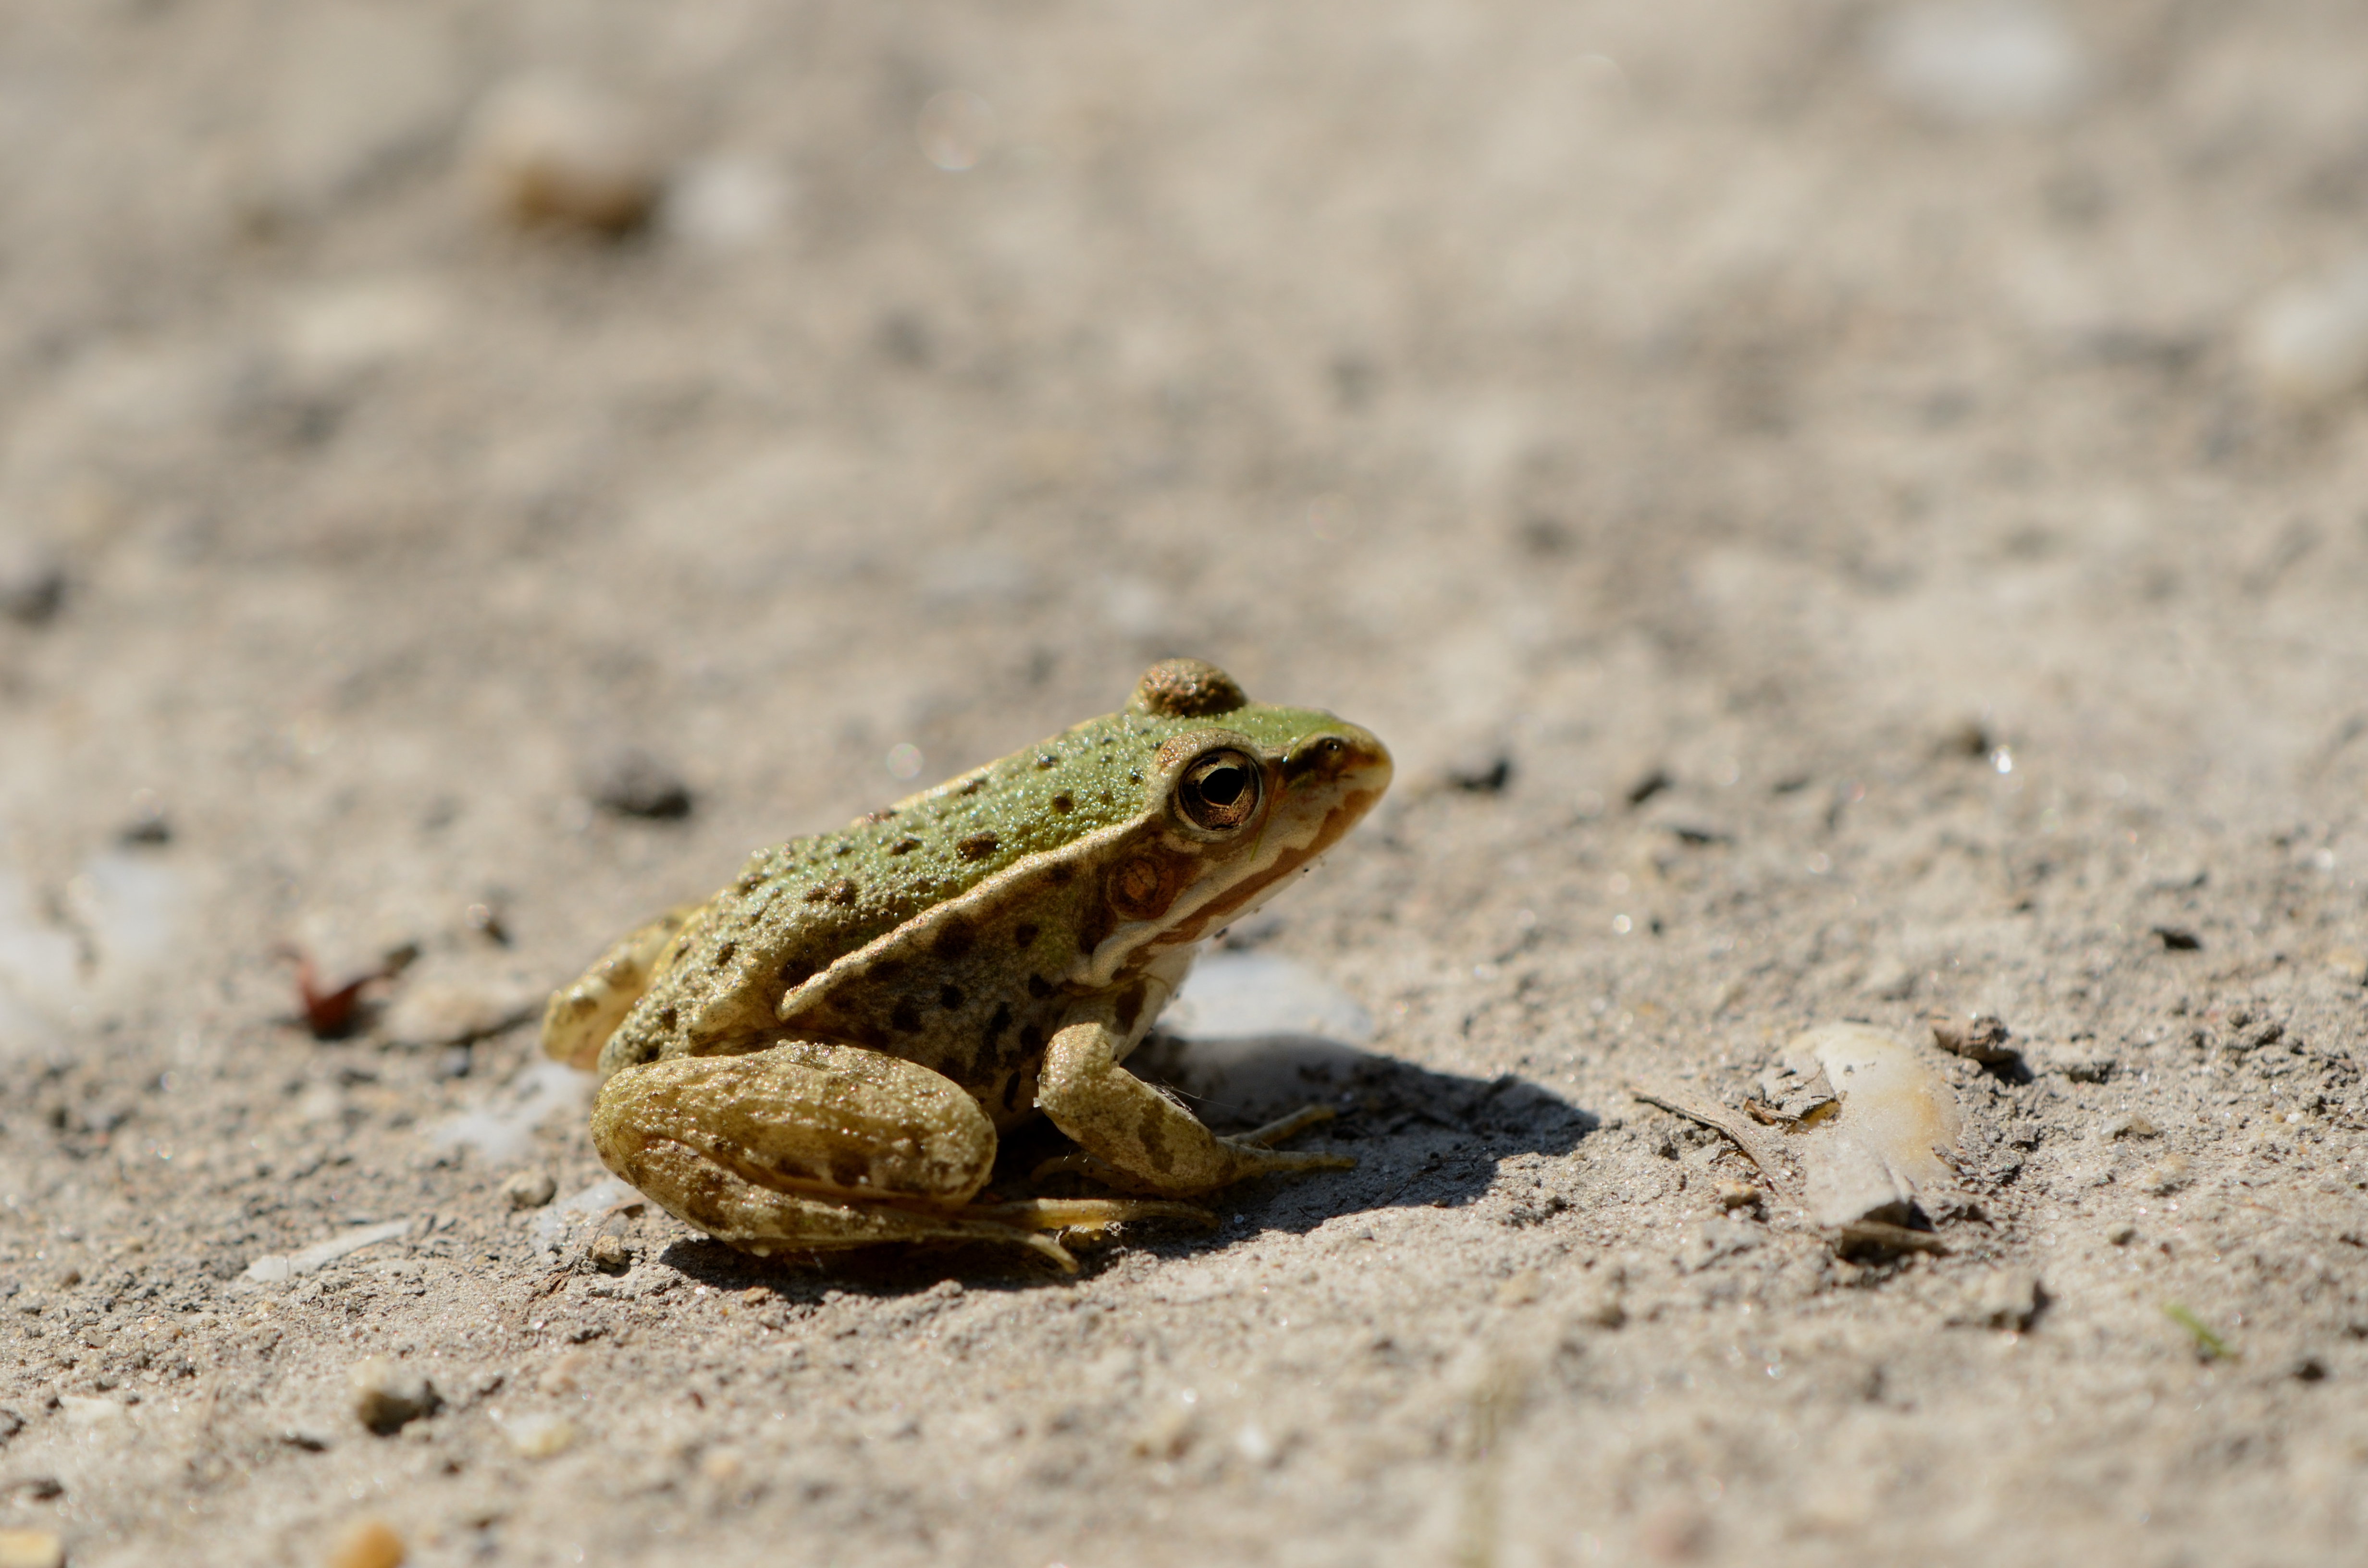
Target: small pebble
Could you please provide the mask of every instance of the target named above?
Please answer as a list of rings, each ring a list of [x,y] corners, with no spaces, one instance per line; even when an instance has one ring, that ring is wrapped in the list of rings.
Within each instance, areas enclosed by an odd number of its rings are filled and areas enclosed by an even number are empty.
[[[2114,1139],[2150,1139],[2159,1135],[2159,1130],[2150,1119],[2135,1112],[2128,1112],[2116,1117],[2108,1126],[2108,1136]]]
[[[1195,1412],[1190,1404],[1178,1401],[1162,1403],[1131,1437],[1130,1446],[1133,1453],[1142,1458],[1171,1461],[1180,1458],[1190,1447],[1196,1433]]]
[[[2045,1304],[2048,1297],[2039,1279],[2034,1275],[2010,1270],[1991,1275],[1970,1291],[1967,1318],[1979,1325],[2019,1333],[2028,1330]]]
[[[1731,1210],[1759,1204],[1763,1197],[1760,1190],[1752,1183],[1737,1180],[1723,1180],[1718,1183],[1716,1191],[1718,1201],[1723,1209]]]
[[[631,1269],[633,1262],[632,1250],[617,1235],[604,1233],[594,1238],[588,1249],[587,1255],[594,1267],[606,1273],[621,1274]]]
[[[462,1046],[503,1032],[540,1015],[541,998],[532,995],[530,987],[503,980],[429,976],[407,984],[385,1009],[378,1024],[387,1040],[405,1047],[423,1048]]]
[[[401,1568],[408,1553],[402,1537],[385,1521],[371,1517],[357,1521],[346,1530],[327,1560],[328,1568]]]
[[[1602,1283],[1581,1293],[1577,1309],[1573,1314],[1574,1321],[1588,1326],[1608,1329],[1617,1329],[1626,1323],[1627,1317],[1622,1292],[1615,1284]]]
[[[503,1191],[514,1210],[525,1210],[542,1208],[552,1202],[556,1193],[556,1183],[550,1172],[540,1170],[522,1170],[513,1174],[503,1183]]]
[[[2044,1069],[2076,1083],[2102,1084],[2111,1080],[2118,1065],[2116,1060],[2092,1040],[2077,1040],[2047,1047],[2044,1051],[2040,1064]]]
[[[63,568],[45,554],[26,545],[0,541],[0,617],[28,626],[40,626],[53,619],[63,606],[68,583]]]
[[[1936,1045],[1942,1051],[1986,1064],[2013,1061],[2020,1053],[2009,1042],[2011,1031],[1995,1014],[1980,1013],[1964,1017],[1935,1014],[1929,1021]]]
[[[1522,1269],[1501,1282],[1495,1293],[1497,1305],[1510,1307],[1530,1304],[1538,1299],[1540,1289],[1539,1275],[1532,1269]]]
[[[547,1395],[561,1396],[579,1392],[578,1377],[591,1365],[591,1357],[581,1351],[571,1351],[558,1358],[537,1380],[537,1388]]]
[[[2135,1241],[2139,1233],[2135,1224],[2124,1222],[2114,1226],[2108,1233],[2108,1242],[2116,1246],[2124,1246]]]
[[[2174,1153],[2166,1157],[2148,1172],[2143,1185],[2143,1190],[2155,1195],[2168,1195],[2187,1186],[2192,1176],[2192,1163],[2183,1155]]]
[[[578,1429],[568,1418],[558,1415],[530,1414],[513,1418],[504,1423],[505,1435],[513,1451],[522,1458],[540,1460],[554,1457],[574,1447],[580,1436]]]
[[[1270,1466],[1281,1457],[1281,1449],[1257,1422],[1245,1423],[1235,1435],[1234,1445],[1235,1451],[1244,1461],[1254,1467],[1264,1468]]]
[[[2368,385],[2368,257],[2334,275],[2297,284],[2271,296],[2253,313],[2245,329],[2244,359],[2260,388],[2271,396],[2299,406],[2332,402]]]
[[[662,177],[657,160],[633,115],[623,104],[576,83],[551,77],[522,77],[500,85],[483,105],[470,131],[468,158],[474,178],[502,215],[520,227],[560,227],[613,237],[637,230],[650,218],[661,194]]]
[[[586,792],[598,806],[615,814],[651,820],[678,820],[690,815],[695,801],[688,783],[645,751],[624,747],[601,759],[588,770]]]
[[[758,244],[780,231],[790,204],[789,187],[775,170],[764,163],[746,159],[714,158],[689,165],[668,187],[659,220],[667,236],[712,252],[734,250]]]
[[[380,1436],[392,1436],[412,1421],[434,1415],[444,1403],[427,1378],[385,1357],[372,1356],[356,1363],[348,1372],[356,1416],[366,1428]]]
[[[63,1539],[54,1532],[38,1529],[0,1529],[0,1568],[59,1568],[65,1562]]]

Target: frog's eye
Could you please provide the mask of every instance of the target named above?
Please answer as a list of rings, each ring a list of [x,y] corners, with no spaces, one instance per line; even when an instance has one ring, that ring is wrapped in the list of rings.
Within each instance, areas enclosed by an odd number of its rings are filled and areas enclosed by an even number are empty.
[[[1250,757],[1236,750],[1227,749],[1212,752],[1190,764],[1178,783],[1177,798],[1181,813],[1194,825],[1212,832],[1226,832],[1243,825],[1256,812],[1260,798],[1261,778],[1259,767]]]

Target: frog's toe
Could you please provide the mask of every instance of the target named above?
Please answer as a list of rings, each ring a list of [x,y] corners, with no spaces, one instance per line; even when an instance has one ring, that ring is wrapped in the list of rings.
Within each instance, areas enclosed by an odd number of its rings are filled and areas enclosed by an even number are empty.
[[[1304,1107],[1290,1115],[1234,1137],[1229,1142],[1262,1148],[1269,1148],[1308,1128],[1333,1119],[1337,1113],[1332,1107],[1317,1104]]]
[[[1321,1170],[1336,1170],[1355,1168],[1357,1162],[1354,1157],[1337,1153],[1273,1151],[1242,1142],[1235,1142],[1238,1173],[1235,1180],[1246,1180],[1267,1175],[1282,1175]]]
[[[1030,1233],[1080,1231],[1098,1232],[1118,1224],[1150,1220],[1177,1221],[1206,1227],[1215,1225],[1215,1215],[1201,1206],[1169,1200],[1041,1198],[992,1205],[973,1205],[962,1211],[965,1221],[986,1221]]]

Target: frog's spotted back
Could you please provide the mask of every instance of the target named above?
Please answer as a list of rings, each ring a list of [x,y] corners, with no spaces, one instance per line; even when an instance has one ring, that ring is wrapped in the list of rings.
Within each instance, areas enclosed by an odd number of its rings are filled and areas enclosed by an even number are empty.
[[[1231,712],[1247,705],[1247,694],[1225,672],[1202,660],[1178,657],[1155,664],[1138,682],[1129,711],[1165,718],[1201,718]]]

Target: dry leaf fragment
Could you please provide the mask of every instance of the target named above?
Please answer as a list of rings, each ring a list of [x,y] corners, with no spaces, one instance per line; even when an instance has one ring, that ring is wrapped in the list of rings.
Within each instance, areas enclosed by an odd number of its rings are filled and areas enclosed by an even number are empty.
[[[1839,1110],[1785,1141],[1805,1170],[1808,1205],[1818,1223],[1839,1227],[1869,1221],[1896,1225],[1906,1222],[1919,1194],[1949,1189],[1952,1175],[1943,1156],[1957,1147],[1961,1123],[1950,1088],[1911,1046],[1885,1031],[1856,1023],[1820,1025],[1795,1037],[1787,1049],[1787,1062],[1804,1078],[1821,1072],[1839,1096]]]

